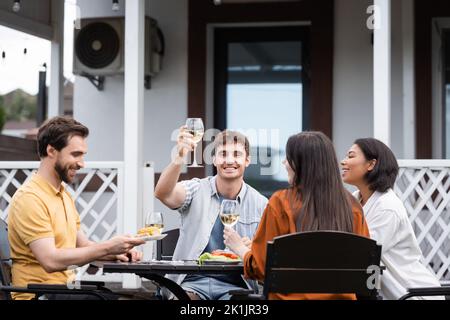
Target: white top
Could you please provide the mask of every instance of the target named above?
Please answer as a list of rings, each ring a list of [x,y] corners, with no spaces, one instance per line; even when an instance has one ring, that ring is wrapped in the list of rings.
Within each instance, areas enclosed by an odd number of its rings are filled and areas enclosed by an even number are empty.
[[[408,288],[441,286],[433,272],[427,269],[420,261],[422,254],[404,206],[404,205],[391,188],[384,193],[375,191],[363,207],[364,212],[369,231],[372,239],[376,240],[382,247],[382,254],[381,261],[386,267],[381,278],[381,288],[380,293],[384,299],[397,299],[406,294]],[[360,194],[358,190],[354,195],[359,201]],[[427,297],[429,298],[436,299],[436,297]]]

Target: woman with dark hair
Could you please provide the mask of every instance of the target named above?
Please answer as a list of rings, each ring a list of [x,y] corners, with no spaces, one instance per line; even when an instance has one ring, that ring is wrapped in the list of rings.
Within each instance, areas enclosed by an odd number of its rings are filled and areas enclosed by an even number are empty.
[[[382,245],[382,263],[387,267],[381,278],[381,295],[387,299],[397,299],[406,293],[408,288],[421,287],[432,287],[439,286],[439,282],[433,274],[420,261],[422,254],[403,203],[394,193],[393,188],[399,169],[397,161],[391,150],[381,141],[371,138],[357,139],[347,153],[346,159],[341,161],[343,182],[356,186],[359,190],[354,195],[362,205],[371,236],[375,240]]]
[[[322,132],[303,132],[290,137],[286,146],[286,159],[284,163],[287,171],[290,188],[276,192],[270,199],[253,240],[251,249],[247,248],[237,233],[233,229],[226,227],[224,233],[225,244],[243,259],[245,276],[252,279],[263,280],[265,271],[266,247],[267,242],[278,236],[303,231],[331,230],[349,232],[368,237],[368,229],[363,217],[362,208],[344,187],[340,175],[338,162],[332,143]],[[355,299],[354,294],[283,294],[272,294],[269,299]]]

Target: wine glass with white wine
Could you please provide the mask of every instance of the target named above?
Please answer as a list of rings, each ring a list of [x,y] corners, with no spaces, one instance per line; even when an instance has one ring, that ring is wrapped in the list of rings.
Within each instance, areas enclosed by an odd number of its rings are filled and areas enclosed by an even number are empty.
[[[240,213],[238,209],[239,205],[238,201],[234,200],[223,200],[220,207],[220,211],[219,213],[221,221],[222,222],[224,226],[232,227],[238,222]]]
[[[187,118],[186,123],[187,131],[193,136],[192,140],[197,144],[202,140],[204,133],[204,127],[203,122],[201,118]],[[187,167],[203,167],[197,163],[196,156],[196,148],[194,148],[193,155],[193,160],[192,164]]]
[[[163,216],[161,212],[157,212],[151,211],[147,213],[145,221],[145,227],[153,227],[158,228],[160,234],[162,234],[162,233],[164,226]]]
[[[144,223],[146,228],[150,227],[157,228],[161,235],[164,227],[164,223],[163,216],[161,212],[149,211],[146,215]],[[143,247],[143,257],[144,261],[149,261],[156,260],[157,258],[156,245],[156,241],[152,241]],[[155,236],[156,234],[152,234]]]

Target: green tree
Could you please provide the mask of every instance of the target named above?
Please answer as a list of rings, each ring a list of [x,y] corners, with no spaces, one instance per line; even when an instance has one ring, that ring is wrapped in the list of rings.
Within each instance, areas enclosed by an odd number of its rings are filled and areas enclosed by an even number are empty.
[[[36,102],[36,96],[31,96],[27,94],[20,90],[17,90],[14,95],[10,104],[6,109],[6,121],[20,121],[31,120],[36,118],[36,111],[37,107]]]

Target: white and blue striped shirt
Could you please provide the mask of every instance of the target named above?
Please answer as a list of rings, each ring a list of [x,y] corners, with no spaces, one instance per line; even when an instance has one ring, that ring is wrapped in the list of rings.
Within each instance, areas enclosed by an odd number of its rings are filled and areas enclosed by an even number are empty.
[[[183,204],[178,209],[181,215],[180,235],[173,256],[173,260],[195,260],[200,256],[208,244],[213,227],[217,219],[220,208],[220,198],[216,186],[216,176],[212,176],[201,179],[196,178],[180,182],[186,189],[186,197]],[[236,200],[240,203],[240,215],[238,223],[235,225],[235,229],[240,236],[252,239],[256,231],[268,200],[256,190],[244,182]],[[186,275],[167,275],[167,277],[180,284]]]

